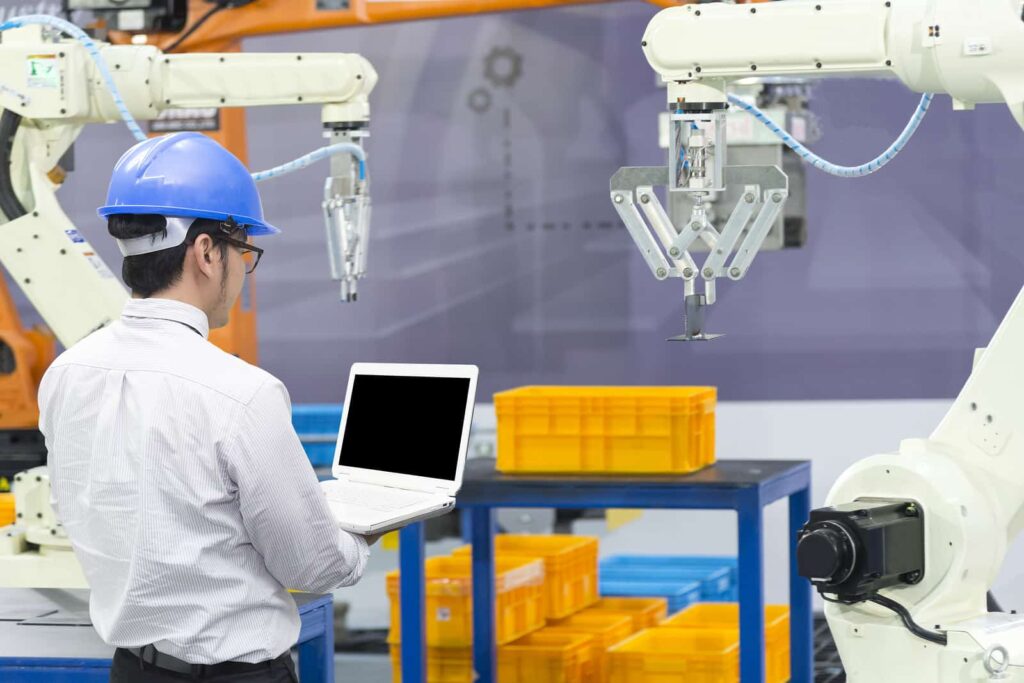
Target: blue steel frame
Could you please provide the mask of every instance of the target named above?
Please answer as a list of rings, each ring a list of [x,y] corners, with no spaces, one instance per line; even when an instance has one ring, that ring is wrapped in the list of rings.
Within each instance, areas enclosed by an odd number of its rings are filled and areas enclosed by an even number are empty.
[[[690,483],[684,478],[674,478],[663,483],[650,480],[604,477],[588,481],[585,487],[538,477],[524,477],[511,486],[499,482],[475,481],[459,495],[459,506],[472,543],[473,583],[474,666],[480,683],[496,683],[496,663],[493,534],[495,508],[536,507],[565,508],[729,509],[737,511],[740,614],[740,676],[742,683],[762,683],[765,679],[763,529],[764,506],[788,496],[790,567],[791,661],[791,683],[813,683],[813,640],[811,584],[795,573],[797,532],[810,516],[811,465],[805,461],[787,461],[784,469],[758,481],[732,484],[726,481]],[[402,649],[403,683],[425,683],[423,540],[422,523],[403,528],[400,538]],[[756,466],[758,461],[741,461]]]
[[[300,676],[302,683],[334,683],[334,630],[333,597],[329,595],[320,595],[299,606],[301,621],[300,635],[297,642]],[[108,683],[111,664],[110,658],[10,657],[0,657],[0,680],[4,683]],[[89,635],[97,639],[98,647],[106,648],[92,629],[87,629]],[[69,629],[69,637],[74,637],[75,627],[61,627]],[[58,651],[61,643],[53,643],[53,650]]]

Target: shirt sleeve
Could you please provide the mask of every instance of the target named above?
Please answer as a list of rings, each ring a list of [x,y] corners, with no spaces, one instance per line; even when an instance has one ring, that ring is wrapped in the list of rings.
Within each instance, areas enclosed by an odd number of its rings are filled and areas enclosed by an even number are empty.
[[[262,555],[269,572],[286,588],[311,592],[322,592],[356,583],[364,571],[369,553],[366,540],[339,528],[331,513],[311,465],[292,426],[290,401],[286,389],[279,381],[271,379],[264,383],[252,400],[243,408],[231,441],[226,448],[228,474],[237,487],[242,521],[253,545]]]

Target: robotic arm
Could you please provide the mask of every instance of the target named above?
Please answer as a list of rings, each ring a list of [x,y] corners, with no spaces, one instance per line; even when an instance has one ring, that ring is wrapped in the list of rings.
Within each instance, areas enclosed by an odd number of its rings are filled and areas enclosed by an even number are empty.
[[[86,124],[125,121],[136,137],[145,138],[135,119],[154,119],[167,108],[234,107],[292,104],[320,104],[327,146],[293,162],[254,175],[257,180],[276,177],[330,155],[331,171],[325,183],[324,206],[333,276],[340,281],[344,300],[355,300],[357,281],[365,271],[370,203],[362,142],[369,118],[368,97],[378,77],[365,58],[352,54],[269,54],[247,53],[167,55],[150,46],[113,46],[88,40],[73,26],[59,25],[78,39],[61,38],[46,26],[61,23],[53,17],[38,17],[42,25],[0,26],[0,187],[0,260],[65,347],[118,318],[128,293],[60,208],[55,193],[64,175],[58,163]],[[13,484],[17,513],[25,523],[5,528],[0,537],[0,584],[7,586],[48,587],[83,587],[84,580],[67,538],[49,506],[49,478],[44,467],[16,475]],[[15,349],[14,366],[30,365],[23,350]]]
[[[1024,20],[1021,0],[982,0],[971,4],[958,0],[789,0],[743,5],[716,3],[686,5],[662,10],[650,23],[641,42],[649,63],[667,84],[670,117],[668,166],[620,169],[611,180],[611,200],[656,278],[681,277],[686,302],[685,331],[677,340],[709,339],[703,328],[703,309],[714,302],[717,277],[739,280],[745,275],[788,196],[786,176],[776,166],[730,166],[727,159],[726,112],[731,103],[755,114],[814,166],[843,177],[862,175],[875,171],[890,160],[908,140],[935,93],[950,94],[955,109],[971,109],[978,103],[1005,102],[1020,125],[1024,126],[1024,79],[1019,66],[1024,60]],[[743,98],[728,93],[730,86],[755,76],[895,76],[910,89],[927,94],[901,138],[876,160],[858,167],[837,167],[815,157]],[[707,202],[728,186],[742,188],[741,199],[722,228],[714,227],[708,217]],[[683,225],[673,225],[652,188],[659,186],[688,197],[693,211]],[[690,251],[698,241],[707,246],[708,256],[699,266]],[[697,292],[698,280],[703,282],[704,293]]]
[[[727,92],[732,83],[753,76],[893,75],[912,90],[926,94],[903,136],[877,160],[859,167],[840,168],[809,156],[813,165],[841,176],[864,175],[884,165],[904,144],[935,93],[949,94],[956,110],[972,109],[978,103],[1005,102],[1020,125],[1024,126],[1024,9],[1020,0],[787,0],[745,5],[697,4],[663,10],[650,23],[642,45],[652,66],[667,81],[671,122],[669,164],[658,168],[622,168],[611,181],[611,197],[656,278],[682,277],[688,313],[683,339],[704,339],[701,311],[714,300],[715,278],[741,279],[787,192],[785,176],[775,167],[735,167],[727,164],[724,113],[730,104],[752,111],[749,103]],[[1024,528],[1024,443],[1016,432],[1024,429],[1020,387],[1024,385],[1024,291],[1007,314],[946,417],[928,439],[904,440],[898,453],[866,458],[843,474],[831,490],[825,508],[814,510],[801,533],[797,556],[799,573],[810,579],[826,602],[826,614],[850,683],[908,682],[955,683],[1001,680],[1024,681],[1024,616],[987,612],[986,597],[1012,539]],[[703,205],[709,196],[737,183],[745,190],[721,231],[708,222]],[[693,196],[691,219],[684,225],[672,225],[652,189],[658,185]],[[708,259],[699,267],[687,248],[698,238],[709,246]],[[704,280],[704,294],[696,293],[696,278]]]
[[[328,147],[292,163],[255,175],[259,181],[294,170],[341,149],[349,154],[333,156],[323,204],[334,278],[342,281],[342,298],[355,299],[356,282],[364,273],[370,198],[361,144],[369,118],[368,96],[378,79],[372,66],[362,56],[349,54],[199,54],[165,55],[153,46],[117,46],[56,37],[43,25],[5,30],[0,53],[0,187],[0,208],[9,222],[0,229],[0,259],[65,347],[116,318],[128,294],[62,211],[55,196],[58,162],[87,123],[152,119],[168,108],[320,104]],[[134,125],[136,136],[145,135]]]

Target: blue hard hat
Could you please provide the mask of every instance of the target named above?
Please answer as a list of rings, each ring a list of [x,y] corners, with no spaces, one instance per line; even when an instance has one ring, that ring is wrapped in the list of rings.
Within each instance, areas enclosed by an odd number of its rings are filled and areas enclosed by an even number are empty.
[[[278,234],[281,230],[265,222],[259,194],[251,174],[238,158],[210,137],[194,132],[181,132],[151,138],[136,144],[123,155],[114,167],[109,186],[106,204],[97,211],[104,218],[120,214],[142,214],[202,218],[233,221],[246,226],[247,236]]]

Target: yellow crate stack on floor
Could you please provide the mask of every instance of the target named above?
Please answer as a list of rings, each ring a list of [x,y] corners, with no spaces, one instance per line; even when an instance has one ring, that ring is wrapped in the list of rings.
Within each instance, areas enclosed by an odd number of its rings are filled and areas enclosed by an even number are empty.
[[[515,642],[498,648],[498,683],[590,683],[597,680],[596,662],[593,655],[595,637],[586,633],[574,632],[553,632],[549,629],[542,629]]]
[[[472,643],[472,582],[470,557],[431,557],[425,561],[425,604],[426,640],[428,647],[470,647]],[[544,566],[542,561],[519,558],[500,558],[495,560],[496,634],[498,644],[510,642],[544,626],[546,622],[544,607]],[[396,642],[400,636],[400,614],[399,573],[395,571],[387,575],[387,589],[391,604],[391,630],[388,638]]]
[[[640,632],[610,650],[611,683],[739,683],[739,645],[734,633],[729,630],[666,628],[657,627]]]
[[[582,611],[581,614],[609,614],[627,616],[633,621],[633,633],[659,625],[668,615],[668,602],[666,598],[653,597],[649,598],[639,597],[601,597],[595,604]]]
[[[611,649],[609,655],[611,676],[608,683],[739,683],[739,609],[737,603],[698,603],[650,628],[645,629]],[[768,605],[765,609],[766,683],[785,683],[790,677],[789,607],[784,605]]]
[[[609,650],[634,634],[634,621],[628,616],[611,614],[589,613],[582,613],[555,622],[537,633],[583,633],[594,637],[592,648],[595,674],[593,680],[597,683],[607,683],[610,679]]]
[[[472,658],[472,650],[468,648],[428,648],[426,669],[428,683],[474,683],[476,678]],[[401,662],[401,645],[397,642],[393,642],[389,641],[393,683],[402,683]]]
[[[425,561],[425,637],[427,648],[428,683],[472,683],[475,679],[472,663],[472,576],[471,557],[466,555],[431,557]],[[509,643],[546,626],[546,585],[543,559],[524,557],[495,558],[495,623],[496,639],[499,644]],[[399,572],[395,571],[387,575],[387,590],[391,605],[391,626],[388,638],[391,652],[393,676],[396,683],[401,681],[400,651],[401,613]]]
[[[788,605],[766,605],[765,613],[766,683],[784,683],[790,679],[791,672],[790,651],[790,611]],[[658,628],[672,628],[694,630],[726,630],[734,634],[735,641],[739,643],[739,604],[734,603],[701,603],[695,604],[662,622]]]
[[[717,392],[715,387],[662,387],[532,386],[496,393],[494,399],[497,422],[497,470],[507,473],[690,473],[712,464],[715,456],[715,409]]]
[[[495,557],[500,558],[516,557],[543,560],[545,567],[545,609],[550,620],[567,617],[599,601],[598,588],[598,558],[599,542],[596,537],[565,535],[497,535],[494,541]],[[454,556],[469,556],[472,547],[464,546],[454,550]]]

